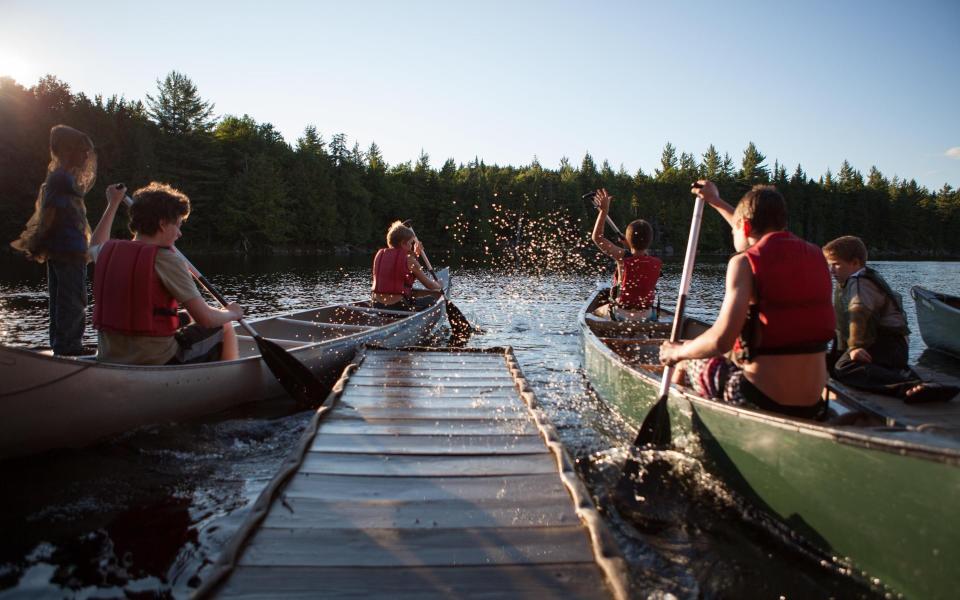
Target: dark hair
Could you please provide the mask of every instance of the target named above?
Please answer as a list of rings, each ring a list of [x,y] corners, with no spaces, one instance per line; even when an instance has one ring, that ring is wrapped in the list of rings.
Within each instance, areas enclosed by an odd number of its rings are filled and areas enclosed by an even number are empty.
[[[735,214],[742,219],[750,221],[752,231],[757,235],[785,229],[787,225],[787,215],[786,202],[778,190],[773,185],[756,185],[742,197],[735,210]]]
[[[179,217],[188,218],[190,211],[190,200],[185,194],[169,185],[157,182],[151,182],[150,184],[137,190],[133,195],[134,202],[129,208],[130,221],[129,228],[134,234],[153,235],[159,231],[161,223],[175,223]]]
[[[858,260],[865,265],[867,261],[867,249],[863,241],[859,237],[853,236],[842,236],[827,243],[823,248],[823,254],[848,262]]]
[[[630,223],[626,229],[625,236],[628,244],[633,252],[640,252],[646,250],[651,244],[653,237],[653,230],[651,225],[646,221],[642,219],[637,219]]]

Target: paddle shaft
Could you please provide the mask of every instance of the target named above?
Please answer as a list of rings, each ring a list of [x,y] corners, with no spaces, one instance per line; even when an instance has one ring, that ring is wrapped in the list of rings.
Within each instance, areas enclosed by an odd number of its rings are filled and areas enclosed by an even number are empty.
[[[177,247],[173,246],[171,248],[174,252],[187,266],[192,276],[200,283],[202,287],[216,299],[223,307],[227,307],[229,303],[218,290],[182,253]],[[252,326],[246,320],[240,319],[239,324],[244,327],[249,334],[255,338],[261,337]],[[132,205],[133,201],[129,196],[125,196],[123,202],[128,206]]]
[[[675,343],[680,341],[681,327],[686,306],[695,259],[704,205],[704,200],[698,196],[695,203],[683,267],[678,298],[671,330],[670,341]],[[670,383],[674,370],[674,365],[670,365],[664,369],[659,392],[660,398],[665,398],[669,391]]]

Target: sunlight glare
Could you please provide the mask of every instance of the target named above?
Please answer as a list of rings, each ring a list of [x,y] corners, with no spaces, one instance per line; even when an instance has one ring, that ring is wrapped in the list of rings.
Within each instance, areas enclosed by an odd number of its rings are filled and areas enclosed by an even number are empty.
[[[0,52],[0,77],[6,76],[13,78],[16,82],[25,87],[31,86],[39,80],[39,75],[36,71],[34,66],[29,63],[18,56],[7,52]]]

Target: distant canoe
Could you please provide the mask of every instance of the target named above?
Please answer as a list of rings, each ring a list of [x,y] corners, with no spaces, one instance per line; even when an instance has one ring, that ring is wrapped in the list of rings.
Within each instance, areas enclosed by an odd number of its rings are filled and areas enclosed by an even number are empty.
[[[288,397],[260,356],[256,343],[239,328],[240,358],[232,361],[176,366],[144,366],[101,363],[91,358],[58,357],[25,348],[0,346],[0,459],[54,449],[83,447],[106,437],[151,424],[185,420],[215,413],[248,402]],[[333,382],[361,345],[377,344],[392,348],[417,344],[444,319],[445,305],[439,299],[421,312],[376,310],[366,301],[320,307],[251,321],[258,333],[285,348],[320,378]],[[450,276],[445,268],[437,274],[447,287]]]
[[[830,381],[832,417],[828,422],[794,419],[756,409],[717,402],[694,395],[688,388],[672,386],[667,407],[675,439],[697,439],[706,466],[741,495],[774,519],[799,534],[828,557],[836,557],[911,598],[956,598],[956,565],[960,558],[960,524],[955,511],[960,502],[960,402],[907,405],[898,399],[864,393]],[[584,368],[596,393],[636,428],[657,399],[663,367],[658,363],[659,345],[669,336],[671,313],[664,311],[659,323],[611,322],[592,313],[607,297],[607,289],[594,294],[579,313]],[[710,326],[693,318],[683,318],[680,338],[693,339]]]
[[[914,286],[911,290],[911,294],[915,301],[917,318],[922,338],[928,347],[960,357],[960,297],[953,296],[932,291],[919,286]]]

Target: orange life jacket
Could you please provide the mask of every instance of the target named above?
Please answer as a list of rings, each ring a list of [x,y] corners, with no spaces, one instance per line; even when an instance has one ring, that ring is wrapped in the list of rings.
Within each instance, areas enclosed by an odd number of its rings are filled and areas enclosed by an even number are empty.
[[[94,327],[99,330],[130,335],[162,337],[174,335],[179,325],[177,313],[179,305],[160,280],[154,268],[159,246],[135,241],[111,240],[103,245],[97,258],[94,276],[94,290],[95,304],[93,318]]]
[[[655,295],[655,288],[661,271],[662,261],[658,258],[645,255],[629,255],[620,260],[613,285],[619,284],[619,292],[616,299],[617,305],[626,309],[645,309],[653,306]],[[622,268],[622,277],[620,273]]]
[[[402,248],[381,248],[375,256],[373,264],[373,277],[372,292],[383,294],[398,294],[410,297],[415,276],[410,270],[408,264],[408,252]]]
[[[767,233],[745,252],[753,274],[756,302],[751,305],[749,316],[735,348],[742,358],[750,361],[755,355],[770,354],[801,354],[822,352],[833,337],[835,328],[835,316],[832,304],[832,282],[825,259],[820,248],[786,231]]]

